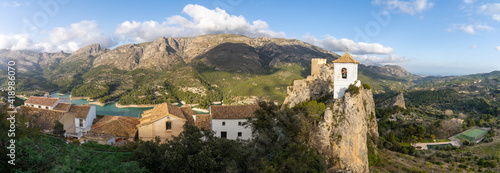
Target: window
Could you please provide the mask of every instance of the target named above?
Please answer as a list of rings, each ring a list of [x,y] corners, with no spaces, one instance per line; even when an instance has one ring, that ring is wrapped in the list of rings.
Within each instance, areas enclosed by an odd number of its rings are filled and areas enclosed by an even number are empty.
[[[222,126],[225,126],[225,122],[222,122]]]
[[[238,125],[241,126],[242,126],[242,122],[238,122]]]
[[[242,132],[238,132],[238,137],[242,137]]]
[[[41,106],[38,106],[38,108],[41,108]]]
[[[221,131],[221,138],[227,138],[227,132],[225,131]]]
[[[171,130],[172,126],[171,121],[167,121],[166,124],[166,130]]]
[[[49,109],[46,105],[45,109]]]
[[[82,127],[83,127],[83,119],[79,119],[79,126]]]
[[[342,68],[341,72],[342,76],[343,79],[347,79],[347,69],[346,68]]]

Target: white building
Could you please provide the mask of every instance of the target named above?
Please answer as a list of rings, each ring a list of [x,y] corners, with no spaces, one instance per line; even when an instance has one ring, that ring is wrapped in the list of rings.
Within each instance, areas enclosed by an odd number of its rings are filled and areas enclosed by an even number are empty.
[[[67,135],[78,137],[78,138],[90,131],[93,121],[96,117],[96,109],[94,105],[72,105],[70,109],[69,108],[69,113],[73,113],[75,118],[75,134],[69,134]]]
[[[334,89],[333,98],[336,99],[340,98],[343,96],[349,85],[354,84],[356,83],[358,75],[358,66],[359,62],[355,60],[348,54],[347,49],[346,50],[346,51],[344,55],[343,55],[338,59],[333,61],[334,69]]]
[[[70,99],[68,98],[57,98],[41,97],[37,97],[31,96],[33,97],[29,97],[24,103],[25,106],[36,108],[52,110],[60,103],[70,103]]]
[[[254,118],[254,112],[259,108],[258,105],[239,105],[229,106],[213,105],[210,106],[211,122],[212,130],[216,133],[215,136],[223,138],[232,139],[242,139],[246,140],[251,139],[252,135],[251,127],[246,127],[247,118]]]

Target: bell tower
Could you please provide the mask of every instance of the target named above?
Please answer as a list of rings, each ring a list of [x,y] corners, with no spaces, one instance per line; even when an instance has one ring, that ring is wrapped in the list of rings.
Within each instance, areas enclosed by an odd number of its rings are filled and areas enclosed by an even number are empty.
[[[334,88],[333,99],[337,99],[342,97],[349,86],[349,85],[353,84],[357,81],[358,73],[358,66],[359,62],[353,59],[349,54],[347,49],[346,48],[345,54],[336,60],[332,61],[334,68],[334,75],[333,79],[334,83]]]

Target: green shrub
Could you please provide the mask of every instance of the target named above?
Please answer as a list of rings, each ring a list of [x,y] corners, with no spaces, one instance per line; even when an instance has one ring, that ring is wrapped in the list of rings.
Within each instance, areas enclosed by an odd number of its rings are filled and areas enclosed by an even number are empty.
[[[369,85],[365,83],[361,85],[366,89],[371,89],[370,85]]]
[[[349,92],[353,94],[359,94],[359,87],[356,86],[352,84],[350,85],[349,86],[347,90]]]

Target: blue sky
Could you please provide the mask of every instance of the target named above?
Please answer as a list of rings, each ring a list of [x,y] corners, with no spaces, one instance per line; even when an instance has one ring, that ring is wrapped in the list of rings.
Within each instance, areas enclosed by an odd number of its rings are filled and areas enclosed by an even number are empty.
[[[0,49],[24,49],[38,51],[55,52],[59,51],[72,52],[88,44],[98,43],[110,49],[123,44],[147,42],[162,37],[189,37],[206,34],[225,33],[243,34],[252,37],[279,37],[302,40],[340,54],[347,47],[355,59],[365,64],[378,65],[394,64],[402,66],[412,73],[423,75],[459,75],[488,72],[500,69],[500,1],[459,0],[455,1],[419,0],[381,0],[321,1],[317,2],[265,0],[261,1],[237,0],[171,1],[110,1],[42,0],[22,1],[0,0]]]

